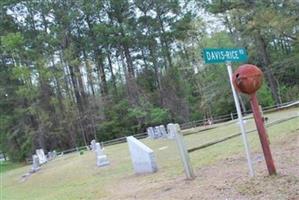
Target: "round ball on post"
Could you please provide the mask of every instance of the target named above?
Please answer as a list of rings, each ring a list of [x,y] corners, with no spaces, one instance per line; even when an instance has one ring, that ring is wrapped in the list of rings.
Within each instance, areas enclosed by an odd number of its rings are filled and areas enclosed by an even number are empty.
[[[268,138],[264,124],[259,108],[259,104],[256,95],[256,91],[261,87],[263,78],[263,74],[261,70],[257,66],[249,64],[244,64],[239,67],[234,73],[232,79],[234,85],[236,89],[240,92],[250,95],[250,100],[251,106],[253,113],[254,118],[257,128],[260,140],[267,166],[269,174],[270,175],[276,174],[276,170],[272,156],[269,144]]]
[[[244,93],[249,94],[249,95],[254,93],[261,87],[263,79],[263,73],[257,66],[250,64],[246,64],[242,65],[234,72],[233,77],[233,82],[236,89],[240,92]]]

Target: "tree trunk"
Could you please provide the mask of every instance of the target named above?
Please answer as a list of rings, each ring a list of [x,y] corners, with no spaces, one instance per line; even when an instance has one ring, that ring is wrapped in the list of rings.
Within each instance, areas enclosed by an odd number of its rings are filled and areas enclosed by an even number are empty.
[[[170,48],[168,42],[166,37],[165,39],[165,32],[166,34],[164,27],[163,22],[160,15],[159,10],[159,8],[157,14],[157,15],[160,26],[160,28],[161,28],[159,32],[160,32],[160,38],[162,46],[162,51],[165,52],[167,60],[169,67],[170,67],[174,66],[172,64],[172,60],[170,50]]]
[[[114,74],[113,69],[112,63],[110,55],[112,54],[110,53],[112,52],[108,51],[107,56],[109,66],[109,70],[111,75],[112,84],[114,89],[115,94],[117,95],[117,94],[116,79]]]
[[[70,74],[72,83],[73,86],[76,99],[76,101],[79,113],[79,118],[78,120],[80,125],[82,129],[82,135],[85,145],[87,145],[86,136],[85,128],[83,128],[82,118],[81,116],[84,112],[83,102],[81,97],[80,94],[79,88],[77,82],[74,71],[73,66],[69,65]]]
[[[92,44],[94,56],[98,71],[100,82],[100,91],[102,95],[102,96],[106,96],[108,94],[108,90],[106,78],[104,67],[103,59],[103,55],[102,51],[96,42],[96,36],[93,30],[93,25],[90,19],[90,17],[88,14],[85,18],[89,29],[90,36],[93,42]]]
[[[102,96],[106,96],[108,94],[108,90],[106,78],[105,73],[103,59],[102,57],[103,55],[101,51],[101,50],[98,49],[94,51],[95,56],[97,64],[98,73],[100,80],[100,89]]]
[[[83,57],[85,63],[87,74],[87,83],[89,88],[90,86],[91,91],[93,96],[95,96],[95,92],[94,88],[93,84],[94,86],[92,75],[92,69],[88,62],[88,60],[87,55],[85,49],[82,49]]]
[[[278,92],[278,87],[275,78],[271,69],[271,64],[270,57],[267,50],[267,46],[265,41],[259,31],[256,36],[256,40],[258,45],[258,49],[260,52],[262,59],[263,67],[265,71],[265,75],[268,81],[269,86],[271,90],[272,97],[274,98],[276,105],[281,104],[281,101]]]
[[[153,48],[150,44],[149,51],[150,51],[150,55],[152,58],[153,65],[154,67],[154,71],[156,79],[157,85],[159,92],[159,97],[160,105],[162,106],[164,105],[162,91],[163,93],[160,79],[160,75],[158,70],[157,59],[154,52]]]
[[[127,45],[125,44],[123,44],[124,54],[126,59],[127,65],[128,75],[130,78],[134,78],[135,76],[134,67],[133,69],[133,64],[129,49]]]

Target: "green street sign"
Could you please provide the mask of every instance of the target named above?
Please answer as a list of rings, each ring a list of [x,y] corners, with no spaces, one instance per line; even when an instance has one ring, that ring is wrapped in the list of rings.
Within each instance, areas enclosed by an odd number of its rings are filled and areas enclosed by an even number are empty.
[[[247,61],[248,58],[246,50],[243,48],[223,48],[219,49],[213,48],[205,48],[203,51],[203,56],[206,64],[215,63],[234,62],[240,62]]]

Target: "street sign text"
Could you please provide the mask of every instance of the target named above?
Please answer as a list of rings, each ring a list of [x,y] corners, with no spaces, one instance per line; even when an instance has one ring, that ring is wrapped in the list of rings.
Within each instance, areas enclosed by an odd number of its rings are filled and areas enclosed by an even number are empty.
[[[206,64],[213,63],[235,62],[238,62],[247,61],[247,58],[248,59],[246,50],[243,48],[226,48],[216,49],[210,48],[206,48],[203,50],[204,54],[204,59]]]

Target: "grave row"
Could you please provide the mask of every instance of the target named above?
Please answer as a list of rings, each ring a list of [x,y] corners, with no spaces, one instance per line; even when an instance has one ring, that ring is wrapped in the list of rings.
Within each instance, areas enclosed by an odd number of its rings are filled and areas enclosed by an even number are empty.
[[[126,137],[127,141],[132,163],[135,174],[153,173],[159,170],[158,168],[155,156],[154,151],[133,136]],[[167,124],[167,132],[164,125],[157,126],[155,127],[151,127],[147,128],[148,133],[149,137],[153,139],[160,138],[167,138],[172,139],[176,138],[177,130],[179,130],[179,125],[175,124]],[[35,153],[32,158],[33,159],[32,170],[31,172],[35,172],[39,170],[41,165],[46,163],[48,160],[52,160],[57,156],[56,151],[50,152],[48,154],[48,158],[44,153],[43,149],[37,149]],[[92,140],[90,144],[90,150],[95,152],[96,162],[96,167],[102,167],[110,164],[107,156],[104,152],[104,148],[99,143],[94,140]]]
[[[148,127],[147,129],[147,133],[149,138],[154,139],[163,138],[174,139],[174,136],[170,130],[169,132],[169,123],[167,126],[167,132],[164,125],[157,126],[153,127]]]
[[[57,154],[55,150],[53,151],[48,152],[48,156],[46,156],[43,149],[36,149],[36,155],[35,153],[32,157],[32,167],[31,172],[35,172],[39,170],[40,168],[40,166],[44,164],[50,160],[51,160],[57,157]]]

